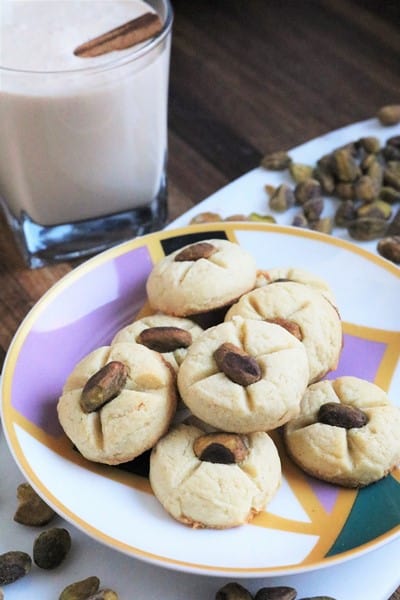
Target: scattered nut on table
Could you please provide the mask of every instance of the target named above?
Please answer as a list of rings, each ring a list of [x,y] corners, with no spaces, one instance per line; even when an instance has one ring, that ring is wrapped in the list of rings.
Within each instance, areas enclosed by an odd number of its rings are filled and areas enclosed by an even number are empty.
[[[86,598],[86,600],[118,600],[118,594],[114,591],[110,589],[102,589]]]
[[[400,122],[400,105],[388,105],[380,108],[377,114],[378,118],[382,125],[389,126],[387,125],[392,125],[396,124]]]
[[[55,527],[44,531],[34,540],[33,549],[33,559],[36,565],[40,568],[48,570],[56,568],[64,561],[70,550],[71,546],[71,538],[69,533],[66,529]]]
[[[29,526],[40,526],[47,525],[56,515],[55,511],[43,501],[31,486],[29,483],[23,483],[18,486],[17,491],[18,506],[13,518],[18,523]]]
[[[285,586],[278,586],[276,587],[264,587],[258,590],[255,596],[255,600],[293,600],[297,597],[297,593],[295,589],[291,587]]]
[[[215,600],[253,600],[253,597],[248,590],[238,583],[234,582],[226,584],[218,590],[215,596]]]
[[[288,586],[279,586],[263,587],[258,590],[254,596],[247,589],[237,582],[231,582],[226,584],[218,590],[215,596],[215,600],[295,600],[297,597],[297,591],[295,588]],[[297,600],[337,600],[330,596],[313,596],[300,598]]]
[[[377,240],[377,252],[386,259],[399,264],[397,240],[380,243],[378,240],[400,236],[400,208],[393,218],[393,205],[400,202],[400,134],[388,138],[383,145],[376,136],[366,136],[334,149],[329,153],[320,157],[314,166],[294,162],[286,151],[278,151],[267,154],[260,160],[260,166],[268,170],[279,171],[287,170],[293,182],[292,188],[287,182],[275,187],[268,183],[263,186],[269,198],[268,205],[271,210],[277,212],[285,212],[295,205],[301,207],[301,211],[293,217],[291,225],[328,234],[333,232],[334,227],[345,228],[351,238],[359,242]],[[217,213],[203,212],[192,218],[190,224],[209,222],[230,221],[238,220],[275,222],[273,215],[267,214],[231,215],[224,218]],[[400,123],[400,105],[387,105],[378,110],[376,115],[381,124],[387,126]],[[324,216],[324,194],[338,200],[334,216]]]
[[[32,559],[27,553],[20,551],[8,551],[0,556],[0,585],[7,585],[14,582],[28,574],[30,572],[32,565]]]

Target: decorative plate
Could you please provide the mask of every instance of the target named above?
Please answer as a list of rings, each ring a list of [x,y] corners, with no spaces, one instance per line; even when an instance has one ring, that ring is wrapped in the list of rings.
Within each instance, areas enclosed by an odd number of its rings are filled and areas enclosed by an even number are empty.
[[[153,264],[165,254],[194,241],[216,237],[229,239],[242,245],[256,257],[259,267],[290,266],[302,267],[325,279],[334,291],[343,321],[344,345],[338,370],[328,376],[353,375],[373,381],[386,390],[394,403],[400,403],[400,369],[398,363],[400,348],[399,318],[400,270],[391,263],[344,240],[292,227],[249,223],[218,223],[163,231],[123,244],[101,254],[77,268],[61,280],[34,306],[17,331],[6,358],[2,381],[2,418],[7,440],[17,464],[39,494],[61,515],[92,537],[126,554],[172,569],[202,574],[254,577],[301,572],[337,563],[362,554],[395,538],[400,533],[400,469],[396,470],[383,480],[359,491],[340,488],[320,482],[300,472],[286,456],[278,434],[273,434],[283,461],[283,480],[281,488],[269,506],[248,525],[221,531],[189,529],[169,517],[152,494],[147,477],[147,456],[120,467],[110,467],[88,462],[77,453],[63,433],[57,420],[56,405],[65,379],[76,363],[91,350],[110,341],[116,331],[133,320],[146,306],[145,282]]]

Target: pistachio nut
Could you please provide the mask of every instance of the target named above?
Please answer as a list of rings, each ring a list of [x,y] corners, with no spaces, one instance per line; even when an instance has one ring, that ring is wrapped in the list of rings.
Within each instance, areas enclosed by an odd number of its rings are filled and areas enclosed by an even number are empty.
[[[250,217],[248,215],[242,214],[233,214],[224,218],[223,220],[226,221],[230,222],[231,221],[246,221],[250,220]]]
[[[212,432],[200,436],[194,441],[193,448],[194,453],[200,460],[215,463],[226,464],[241,463],[247,456],[249,451],[246,443],[243,437],[237,434],[227,433]]]
[[[188,246],[184,248],[179,252],[178,252],[174,258],[174,262],[192,261],[196,261],[203,258],[206,259],[213,255],[218,249],[212,244],[208,242],[199,242]]]
[[[276,219],[271,215],[265,214],[267,215],[263,215],[253,212],[249,214],[248,219],[250,221],[260,222],[264,222],[273,224],[276,223]]]
[[[382,200],[390,204],[394,204],[398,202],[400,202],[400,190],[396,190],[396,189],[389,186],[382,186],[379,193],[378,199]]]
[[[215,600],[252,600],[253,598],[249,591],[240,584],[236,582],[230,582],[225,585],[218,590],[215,596]]]
[[[382,200],[376,200],[372,202],[366,202],[361,205],[357,210],[357,217],[365,217],[378,218],[387,220],[390,219],[392,213],[392,209],[391,205],[387,203]]]
[[[33,549],[33,559],[36,565],[40,568],[48,570],[56,568],[64,561],[70,550],[71,546],[71,537],[67,529],[55,527],[44,531],[34,540]]]
[[[267,322],[274,323],[286,329],[290,333],[295,336],[298,340],[302,341],[303,337],[302,331],[299,325],[295,321],[279,317],[274,318],[266,319]],[[270,282],[273,283],[275,282]]]
[[[309,222],[315,221],[319,219],[323,210],[324,206],[324,202],[322,196],[318,197],[316,196],[306,201],[303,205],[303,212],[306,218]]]
[[[268,196],[271,197],[271,196],[274,192],[276,190],[276,186],[274,186],[272,185],[268,183],[264,185],[264,189]]]
[[[90,413],[99,409],[105,404],[120,394],[126,383],[129,374],[128,367],[123,363],[119,361],[111,361],[102,367],[102,368],[89,378],[82,390],[80,401],[80,406],[85,413]]]
[[[374,136],[365,136],[367,137],[363,137],[358,140],[359,145],[366,150],[366,152],[375,154],[378,153],[381,147],[381,144],[380,139]]]
[[[377,250],[380,255],[396,264],[400,264],[400,235],[396,236],[390,236],[382,238],[378,243]]]
[[[322,190],[320,182],[313,178],[308,178],[303,181],[299,182],[296,186],[294,192],[296,203],[297,204],[302,206],[308,201],[315,198],[322,199]]]
[[[136,342],[160,353],[171,352],[180,348],[186,348],[190,346],[192,342],[192,336],[190,332],[182,328],[170,326],[157,326],[145,329],[136,337]]]
[[[298,183],[312,177],[313,167],[311,166],[299,163],[294,163],[292,162],[289,167],[289,171],[292,178],[296,183]]]
[[[353,222],[357,216],[357,211],[356,206],[353,200],[343,200],[339,205],[336,210],[334,217],[334,221],[336,226],[341,227],[347,227],[349,223]]]
[[[392,161],[390,160],[399,161],[400,159],[400,135],[396,135],[388,139],[383,149],[382,148],[382,153],[387,162]]]
[[[355,191],[353,182],[336,182],[334,191],[334,195],[343,200],[351,199],[355,199]]]
[[[363,218],[358,218],[348,224],[347,229],[351,238],[361,241],[366,241],[376,239],[381,237],[385,234],[387,223],[385,219],[373,217],[361,217]]]
[[[368,422],[368,418],[365,412],[356,407],[335,402],[328,402],[320,406],[318,413],[318,422],[347,429],[356,428],[361,428]]]
[[[280,184],[274,191],[270,197],[269,202],[269,207],[273,210],[279,212],[283,212],[287,210],[293,206],[295,202],[295,198],[294,193],[290,186],[286,184]]]
[[[246,353],[240,348],[230,343],[222,343],[214,353],[214,358],[219,369],[233,382],[245,387],[254,383],[260,380],[262,376],[261,370],[256,360],[251,356]]]
[[[380,184],[369,175],[362,175],[354,184],[354,194],[357,199],[365,201],[372,202],[378,196],[380,188]]]
[[[303,212],[302,212],[295,215],[292,220],[292,226],[297,227],[303,228],[307,228],[309,224],[308,221]]]
[[[311,221],[310,227],[312,230],[327,234],[331,234],[331,233],[333,229],[333,219],[330,217],[324,217],[312,222]]]
[[[91,576],[81,580],[73,583],[64,588],[59,597],[59,600],[85,600],[92,595],[96,593],[99,589],[100,585],[100,579],[96,576]]]
[[[394,125],[400,122],[400,105],[396,104],[397,105],[387,105],[380,108],[377,113],[377,117],[382,125],[387,126]]]
[[[317,167],[319,167],[323,169],[328,172],[333,173],[332,168],[332,155],[331,153],[327,153],[319,158],[317,161]]]
[[[387,143],[386,143],[381,152],[383,157],[386,161],[395,160],[400,160],[400,149],[398,146]]]
[[[394,161],[390,161],[387,166],[384,170],[384,175],[383,177],[385,185],[392,187],[397,190],[400,190],[400,170],[393,166]]]
[[[254,600],[295,600],[297,593],[296,589],[292,587],[286,586],[276,586],[272,587],[264,587],[259,589],[256,594]]]
[[[313,171],[312,178],[316,180],[320,183],[321,189],[322,192],[329,195],[333,194],[335,187],[335,179],[333,175],[330,170],[322,165],[318,165]]]
[[[366,173],[371,179],[378,190],[378,192],[383,183],[384,173],[384,167],[380,159],[375,155],[370,155],[373,156],[373,160],[371,160],[367,166]]]
[[[332,170],[340,182],[353,182],[361,175],[361,171],[359,166],[353,155],[353,149],[350,147],[344,147],[336,149],[332,154]]]
[[[190,220],[190,224],[198,224],[212,222],[218,222],[223,220],[221,215],[217,213],[209,212],[203,212],[196,215]]]
[[[367,174],[369,170],[377,161],[377,157],[375,154],[369,153],[364,156],[360,162],[360,166],[363,173]]]
[[[32,565],[31,557],[27,553],[20,551],[9,551],[0,555],[0,585],[7,585],[14,582],[28,574],[30,572]]]
[[[29,526],[42,526],[48,524],[56,515],[55,511],[42,500],[29,483],[22,483],[17,488],[17,494],[18,506],[13,518],[18,523]]]
[[[85,600],[118,600],[119,597],[117,593],[113,590],[106,588],[108,589],[102,589],[93,594],[92,594]]]
[[[290,157],[287,152],[283,151],[278,151],[265,155],[261,160],[260,165],[266,169],[270,170],[279,171],[284,170],[288,168],[292,161]]]

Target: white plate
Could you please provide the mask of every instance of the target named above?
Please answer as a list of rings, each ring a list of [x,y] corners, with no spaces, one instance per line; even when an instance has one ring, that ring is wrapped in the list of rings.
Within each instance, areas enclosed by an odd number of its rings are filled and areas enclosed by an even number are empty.
[[[109,341],[118,329],[132,320],[145,304],[145,281],[153,263],[166,253],[192,240],[223,236],[238,242],[254,254],[260,268],[287,265],[302,266],[327,280],[336,295],[344,323],[345,345],[338,372],[361,376],[380,383],[397,403],[400,397],[398,307],[400,270],[387,261],[337,238],[281,226],[239,223],[218,224],[160,232],[116,247],[83,264],[57,283],[35,306],[21,325],[11,345],[6,359],[2,383],[4,430],[14,458],[30,482],[58,513],[94,538],[121,552],[169,568],[201,574],[252,577],[297,573],[340,563],[394,539],[400,531],[400,473],[396,470],[392,476],[359,492],[329,486],[305,476],[292,466],[280,446],[285,475],[282,487],[268,508],[249,525],[225,531],[192,530],[172,520],[163,510],[151,493],[147,479],[121,469],[88,463],[73,449],[57,423],[56,402],[66,377],[76,362],[92,349]]]

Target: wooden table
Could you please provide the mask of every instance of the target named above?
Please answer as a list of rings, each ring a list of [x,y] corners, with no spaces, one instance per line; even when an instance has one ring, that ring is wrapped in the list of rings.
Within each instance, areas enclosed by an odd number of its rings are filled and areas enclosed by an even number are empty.
[[[172,52],[169,115],[169,203],[171,220],[238,176],[257,166],[262,155],[272,151],[290,148],[333,129],[374,116],[381,105],[400,102],[400,3],[396,0],[207,0],[200,1],[174,0],[175,20]],[[31,307],[49,287],[75,266],[71,263],[30,271],[24,267],[5,221],[0,219],[0,367],[15,329]],[[400,600],[400,588],[390,599]]]

